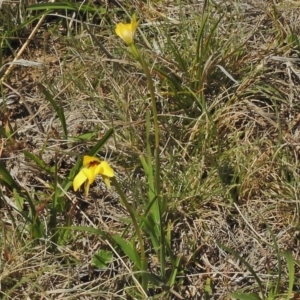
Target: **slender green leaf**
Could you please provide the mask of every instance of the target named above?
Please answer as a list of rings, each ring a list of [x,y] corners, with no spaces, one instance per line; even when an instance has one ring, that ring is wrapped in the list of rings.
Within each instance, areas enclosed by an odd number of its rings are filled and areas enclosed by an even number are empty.
[[[88,140],[89,141],[93,140],[97,135],[97,132],[93,131],[91,132],[87,132],[83,134],[79,135],[75,137],[73,137],[73,140],[86,141]]]
[[[174,44],[174,43],[171,39],[170,35],[167,35],[167,42],[170,47],[175,59],[179,66],[181,71],[183,71],[185,74],[188,70],[187,61],[183,58],[179,50],[181,48],[176,44]]]
[[[49,220],[48,227],[52,233],[51,239],[52,243],[52,245],[57,245],[59,238],[60,233],[65,229],[61,229],[57,228],[57,217],[59,212],[63,211],[62,206],[62,202],[59,197],[60,190],[59,190],[58,186],[57,165],[58,164],[55,164],[56,168],[55,172],[54,185],[54,191],[55,191],[52,197],[52,207],[50,210],[50,216]]]
[[[44,10],[57,10],[61,9],[72,10],[77,10],[77,6],[70,2],[56,2],[54,3],[44,3],[34,4],[27,7],[27,10],[31,11]]]
[[[282,254],[284,255],[287,261],[288,272],[289,276],[289,285],[287,299],[291,299],[292,297],[292,293],[295,280],[295,263],[292,255],[291,252],[287,251],[284,251]]]
[[[83,158],[79,157],[76,162],[72,169],[70,170],[68,178],[67,182],[68,181],[72,182],[72,181],[81,168],[82,164],[82,159]]]
[[[58,227],[61,228],[68,229],[76,231],[80,231],[87,232],[93,234],[98,235],[105,239],[111,240],[110,236],[105,232],[99,229],[91,227],[83,226],[73,226],[67,227],[61,226],[63,227]]]
[[[222,248],[224,250],[230,253],[236,258],[238,259],[244,264],[255,279],[259,287],[262,294],[264,294],[264,289],[261,281],[252,267],[247,261],[233,250],[227,247],[222,244],[217,242],[218,246]]]
[[[275,295],[279,293],[280,288],[281,284],[282,264],[281,259],[281,255],[280,250],[278,246],[276,238],[273,233],[273,232],[270,227],[267,223],[265,223],[267,228],[270,233],[273,243],[277,255],[278,269],[278,276],[276,286],[274,291],[273,291]]]
[[[47,172],[54,174],[55,170],[55,166],[51,167],[50,167],[41,159],[35,155],[31,153],[26,150],[23,151],[23,152],[25,156],[33,161],[40,167]]]
[[[154,197],[155,197],[154,182],[153,170],[152,163],[152,159],[151,146],[152,144],[150,138],[150,131],[151,125],[149,111],[147,111],[146,116],[146,134],[147,144],[146,148],[147,154],[147,172],[148,170],[147,174],[145,169],[145,172],[147,176],[148,189],[149,201],[151,202]]]
[[[18,32],[22,29],[27,27],[29,25],[33,23],[37,20],[40,20],[43,15],[51,13],[53,11],[46,11],[48,12],[43,11],[43,12],[38,13],[34,16],[31,17],[26,20],[21,24],[17,27],[12,30],[12,33]]]
[[[68,132],[65,118],[64,111],[61,105],[58,105],[54,99],[52,95],[44,86],[40,84],[39,86],[41,90],[45,96],[48,101],[49,101],[56,112],[59,118],[62,125],[63,133],[65,139],[68,139]]]
[[[152,245],[156,252],[158,252],[161,247],[160,238],[160,236],[156,234],[156,225],[152,216],[153,215],[149,215],[146,217],[141,216],[140,219],[141,222],[140,222],[144,227],[144,229],[147,234],[150,238],[152,243]]]
[[[178,256],[176,259],[174,266],[173,264],[172,272],[169,278],[168,283],[171,288],[174,284],[175,284],[177,275],[179,271],[179,268],[181,260],[181,256]]]
[[[230,296],[235,299],[244,300],[262,300],[257,294],[253,293],[245,294],[247,293],[241,293],[235,292],[237,293],[231,293]]]
[[[17,185],[7,169],[6,168],[4,164],[0,161],[0,181],[4,182],[12,188],[17,188]]]
[[[60,195],[61,196],[69,189],[72,184],[74,178],[79,171],[82,165],[82,159],[83,158],[79,157],[76,162],[72,169],[70,171],[68,178],[67,177],[61,185],[63,190]]]
[[[82,4],[83,3],[74,3],[70,1],[61,1],[63,2],[45,3],[34,4],[27,7],[27,10],[32,11],[47,10],[47,12],[49,13],[48,11],[63,10],[79,11],[83,11],[93,13],[98,12],[96,13],[104,14],[108,11],[102,6],[99,8],[95,8],[94,6]]]
[[[131,244],[120,236],[118,235],[113,235],[112,237],[122,250],[139,269],[141,269],[141,258],[137,251],[137,249]]]
[[[194,67],[195,67],[199,66],[201,55],[200,57],[201,44],[204,38],[204,36],[206,25],[209,15],[208,13],[205,13],[203,17],[202,15],[202,20],[201,25],[198,31],[196,46],[195,59],[194,63]]]
[[[146,116],[146,132],[147,144],[146,148],[147,152],[147,159],[148,173],[146,173],[147,177],[148,188],[148,192],[149,202],[153,202],[151,201],[156,198],[156,195],[157,191],[154,184],[154,174],[152,164],[152,158],[151,145],[152,145],[150,137],[150,129],[151,125],[149,111],[147,111]],[[156,200],[153,204],[151,211],[153,215],[155,223],[155,224],[159,225],[160,218],[159,211],[159,207],[157,199]]]
[[[164,233],[165,227],[164,225],[161,221],[159,225],[161,231],[160,234],[161,245],[159,255],[160,259],[160,263],[161,275],[164,281],[165,279],[166,281],[166,260],[167,262],[166,253],[167,247],[165,241],[165,231]]]
[[[21,196],[19,192],[15,189],[13,189],[13,193],[16,204],[19,211],[22,212],[24,203],[25,202],[25,198]]]
[[[148,165],[146,161],[144,156],[142,155],[141,154],[140,159],[141,163],[146,175],[148,174],[150,170],[149,171]]]
[[[97,143],[86,155],[95,156],[105,144],[113,133],[114,133],[114,129],[112,128],[110,128],[101,139]]]

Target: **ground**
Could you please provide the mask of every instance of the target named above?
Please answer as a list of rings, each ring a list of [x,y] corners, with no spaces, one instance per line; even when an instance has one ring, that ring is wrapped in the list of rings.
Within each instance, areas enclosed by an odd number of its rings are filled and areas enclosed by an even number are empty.
[[[299,244],[299,195],[300,50],[299,29],[300,4],[296,1],[172,1],[131,1],[117,2],[87,1],[41,2],[19,0],[0,3],[0,20],[2,54],[0,120],[0,210],[1,220],[0,299],[298,299],[300,291]],[[92,155],[108,162],[116,174],[110,190],[99,175],[86,196],[82,188],[74,192],[71,182],[82,167],[83,155]],[[129,23],[133,12],[139,21],[134,43],[147,67],[115,32],[116,23]],[[156,146],[156,135],[159,131],[159,142]],[[157,109],[158,125],[154,124]]]

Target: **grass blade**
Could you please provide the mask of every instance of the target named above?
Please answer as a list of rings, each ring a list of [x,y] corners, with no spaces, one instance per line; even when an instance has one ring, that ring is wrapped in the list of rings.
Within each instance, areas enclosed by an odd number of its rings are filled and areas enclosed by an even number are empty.
[[[259,287],[261,293],[264,294],[264,289],[261,281],[252,267],[248,262],[233,250],[217,242],[217,244],[219,247],[233,255],[234,257],[238,259],[244,264],[255,279]],[[265,299],[264,297],[263,299]]]
[[[67,2],[61,3],[58,2],[54,3],[42,3],[30,5],[30,6],[26,9],[31,11],[46,10],[57,10],[61,9],[70,10],[77,10],[77,6],[71,3],[72,2]]]
[[[7,169],[6,168],[4,164],[0,161],[0,181],[1,181],[5,183],[12,188],[17,188],[17,186],[14,180]]]
[[[114,132],[114,129],[112,128],[110,128],[101,139],[97,143],[86,155],[95,156],[105,144]]]
[[[291,299],[292,297],[292,293],[295,280],[295,265],[293,257],[290,251],[285,251],[282,253],[285,258],[286,258],[287,262],[288,271],[289,279],[289,283],[287,299]]]
[[[274,295],[275,294],[279,293],[281,282],[282,267],[281,256],[280,250],[277,243],[276,238],[273,233],[270,227],[267,223],[265,223],[267,228],[270,233],[274,246],[277,256],[278,268],[278,272],[277,270],[278,276],[276,286],[274,291]]]
[[[33,154],[27,151],[27,150],[23,150],[25,151],[23,152],[25,156],[33,161],[40,167],[45,171],[48,173],[54,174],[55,170],[55,166],[51,167],[48,166],[44,161]]]
[[[93,234],[98,235],[105,239],[111,240],[111,237],[105,232],[97,228],[90,227],[86,226],[71,226],[66,228],[71,230],[78,231],[87,232]],[[61,228],[65,228],[67,227],[58,227]]]
[[[239,293],[235,292],[237,293],[231,293],[230,296],[235,299],[244,300],[261,300],[261,299],[257,294],[253,293],[246,294],[244,293]]]
[[[119,246],[122,250],[130,259],[138,268],[140,271],[141,267],[141,258],[135,247],[120,236],[118,235],[113,235],[112,238]]]
[[[44,86],[40,84],[39,86],[46,98],[51,104],[58,116],[62,125],[64,139],[68,139],[68,133],[67,126],[64,113],[62,106],[57,104],[52,95]]]
[[[65,2],[45,3],[34,4],[29,6],[28,6],[27,10],[32,11],[34,11],[47,10],[47,14],[48,13],[52,11],[62,10],[75,11],[82,11],[90,13],[96,13],[104,14],[107,12],[106,8],[101,6],[100,8],[97,8],[91,5],[89,5],[73,3],[70,1],[65,1]]]

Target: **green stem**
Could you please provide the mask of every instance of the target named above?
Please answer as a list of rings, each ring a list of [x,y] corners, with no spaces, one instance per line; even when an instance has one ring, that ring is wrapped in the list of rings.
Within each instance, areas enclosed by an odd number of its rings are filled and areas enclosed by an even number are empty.
[[[150,191],[150,204],[155,198],[155,201],[151,210],[156,224],[154,231],[159,239],[163,242],[164,240],[164,226],[162,218],[163,211],[162,208],[162,203],[160,193],[160,167],[159,144],[159,130],[157,110],[156,103],[155,95],[155,91],[152,78],[147,64],[138,50],[133,43],[130,47],[132,53],[135,57],[140,63],[143,69],[147,79],[148,87],[151,97],[152,108],[155,138],[155,143],[154,156],[151,155],[150,140],[151,139],[147,138],[147,150],[149,146],[148,161],[148,176]],[[165,249],[161,249],[160,252],[161,268],[161,272],[165,278]],[[146,117],[146,127],[149,125],[149,129],[146,128],[147,134],[148,138],[150,136],[150,122],[148,117]],[[154,157],[155,164],[154,165],[155,173],[155,177],[153,181],[153,177],[151,156]],[[164,244],[160,246],[164,248]]]
[[[154,155],[156,164],[155,165],[155,185],[157,196],[160,192],[160,179],[159,146],[159,133],[158,116],[157,112],[155,96],[155,92],[151,75],[147,64],[143,58],[140,54],[135,45],[136,44],[131,44],[130,47],[133,54],[138,60],[140,63],[143,69],[147,79],[149,91],[150,91],[151,100],[153,117],[154,124],[155,140],[155,148]]]
[[[142,274],[141,272],[142,278],[142,287],[146,293],[147,289],[147,264],[144,245],[140,229],[133,209],[129,203],[128,202],[125,195],[122,190],[119,184],[115,178],[116,177],[112,177],[112,182],[121,198],[121,201],[123,205],[124,205],[130,216],[134,227],[136,232],[140,247],[141,255],[141,268]]]

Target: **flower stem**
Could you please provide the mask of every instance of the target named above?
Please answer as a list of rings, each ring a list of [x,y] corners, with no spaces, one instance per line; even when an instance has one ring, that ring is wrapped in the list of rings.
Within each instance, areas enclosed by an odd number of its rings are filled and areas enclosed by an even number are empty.
[[[124,205],[130,216],[134,227],[136,232],[139,243],[141,255],[141,265],[142,287],[146,293],[147,290],[147,267],[148,269],[146,258],[144,245],[141,232],[135,215],[134,210],[127,200],[126,197],[121,188],[115,177],[112,177],[112,182],[121,198],[121,203]]]
[[[155,92],[152,78],[147,64],[140,53],[139,52],[134,43],[130,47],[133,54],[138,60],[140,63],[143,69],[147,79],[148,84],[148,88],[150,92],[152,108],[154,126],[155,140],[155,149],[154,154],[155,162],[155,186],[157,195],[159,194],[160,190],[160,173],[159,152],[159,132],[158,117],[155,96]]]

